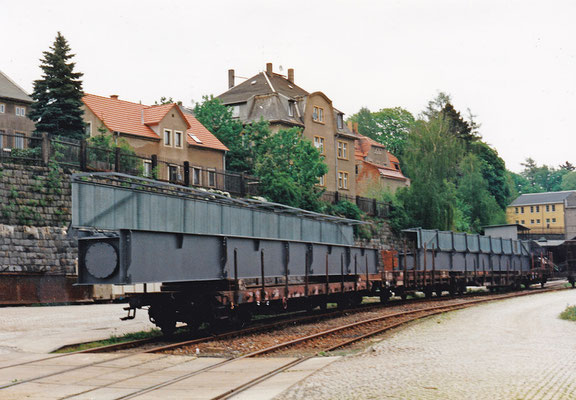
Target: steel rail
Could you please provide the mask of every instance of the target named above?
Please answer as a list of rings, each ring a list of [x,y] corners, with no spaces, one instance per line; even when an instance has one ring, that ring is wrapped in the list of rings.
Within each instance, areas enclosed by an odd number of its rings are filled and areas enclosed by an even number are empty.
[[[216,368],[238,360],[257,356],[279,350],[280,348],[287,347],[318,337],[327,335],[353,327],[396,317],[435,310],[439,313],[446,312],[445,309],[475,305],[481,303],[528,295],[565,290],[568,288],[563,288],[546,289],[528,292],[521,292],[512,294],[502,295],[496,297],[493,295],[489,298],[466,301],[451,305],[438,306],[417,310],[413,310],[395,313],[384,316],[369,319],[346,325],[276,345],[249,353],[236,358],[231,358],[215,364],[153,386],[139,390],[130,394],[120,397],[117,399],[128,399],[165,387],[193,376]],[[99,361],[92,362],[84,365],[76,366],[59,371],[46,374],[40,376],[6,384],[0,386],[0,390],[50,377],[72,371],[87,368],[109,362],[131,357],[148,352],[155,352],[154,349],[141,352],[125,354],[116,357]],[[15,366],[30,364],[44,360],[60,358],[66,356],[84,353],[85,351],[79,351],[27,362],[14,365]],[[102,385],[102,387],[106,387],[118,382]],[[426,316],[415,317],[414,320],[425,317]],[[282,367],[279,367],[277,373],[281,372]],[[291,366],[284,366],[284,370]],[[232,333],[228,333],[223,336],[228,336]],[[153,373],[150,371],[143,374]],[[335,348],[344,346],[342,344]],[[306,361],[303,358],[300,362]],[[346,312],[342,311],[334,314]],[[4,368],[8,368],[11,366],[5,366]],[[168,355],[160,358],[168,357]]]
[[[354,323],[349,324],[317,333],[245,354],[236,358],[230,358],[218,363],[146,388],[141,389],[126,395],[117,398],[114,400],[127,400],[155,391],[200,374],[243,359],[254,357],[273,352],[286,347],[319,337],[329,335],[333,333],[354,327],[397,317],[426,312],[431,312],[426,315],[417,316],[409,320],[394,324],[368,333],[362,336],[368,337],[411,321],[457,309],[468,307],[482,303],[515,297],[519,297],[529,294],[537,294],[552,291],[564,290],[564,288],[525,293],[517,293],[510,295],[502,295],[495,298],[477,299],[462,302],[455,304],[438,306],[404,312],[399,312]],[[331,346],[313,355],[294,360],[285,365],[264,374],[244,384],[213,398],[213,400],[226,399],[259,383],[285,370],[301,363],[317,355],[323,351],[331,351],[351,343],[363,339],[361,338],[354,338],[335,346]]]
[[[439,306],[426,309],[412,311],[404,313],[397,313],[381,318],[377,318],[360,322],[351,324],[322,332],[281,344],[256,352],[260,355],[272,352],[284,347],[286,347],[322,336],[327,336],[339,331],[362,325],[362,322],[367,324],[381,320],[410,314],[425,313],[424,315],[419,315],[388,325],[328,347],[316,352],[312,355],[301,357],[251,380],[235,388],[229,390],[211,399],[212,400],[223,400],[228,399],[257,385],[291,368],[323,353],[327,353],[354,343],[417,320],[451,311],[467,308],[483,303],[534,294],[544,293],[544,291],[529,293],[518,293],[514,295],[507,295],[496,298],[474,300],[453,305]],[[550,292],[562,290],[566,288],[559,288],[555,289],[545,291]]]

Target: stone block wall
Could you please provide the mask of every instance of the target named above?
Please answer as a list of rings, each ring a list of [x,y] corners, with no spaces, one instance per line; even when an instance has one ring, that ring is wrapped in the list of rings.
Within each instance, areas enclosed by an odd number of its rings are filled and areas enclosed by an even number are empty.
[[[75,238],[68,236],[67,228],[71,219],[71,196],[70,177],[62,169],[54,167],[43,167],[4,163],[0,165],[0,272],[25,273],[37,273],[57,275],[76,274],[77,245]]]
[[[369,240],[356,240],[355,245],[358,246],[363,246],[377,248],[381,250],[400,249],[402,248],[402,241],[401,237],[393,232],[387,221],[381,219],[380,221],[374,222],[370,228],[372,238]]]

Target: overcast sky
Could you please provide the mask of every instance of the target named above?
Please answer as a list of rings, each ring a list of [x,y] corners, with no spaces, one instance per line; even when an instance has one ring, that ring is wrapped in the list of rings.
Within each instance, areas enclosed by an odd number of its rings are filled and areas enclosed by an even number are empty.
[[[557,165],[567,160],[576,164],[574,126],[576,66],[576,1],[432,0],[330,1],[146,1],[26,1],[0,0],[0,27],[4,34],[0,44],[0,69],[30,93],[33,80],[40,78],[39,60],[54,40],[57,31],[62,31],[76,56],[77,70],[83,72],[84,92],[102,95],[118,94],[121,99],[152,104],[162,96],[172,97],[188,105],[207,94],[217,95],[227,90],[227,69],[235,69],[238,76],[249,77],[265,69],[265,62],[273,62],[275,72],[286,73],[287,68],[295,68],[295,82],[309,92],[320,90],[331,98],[335,106],[350,116],[364,106],[372,110],[400,106],[417,115],[440,90],[449,93],[456,108],[464,114],[468,107],[477,115],[484,139],[496,148],[511,170],[518,172],[525,157],[532,157],[539,163]]]

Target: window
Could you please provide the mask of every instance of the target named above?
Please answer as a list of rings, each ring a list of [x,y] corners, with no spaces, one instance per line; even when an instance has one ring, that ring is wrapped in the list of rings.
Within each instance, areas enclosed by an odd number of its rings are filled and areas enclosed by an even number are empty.
[[[553,213],[555,210],[555,205],[554,204],[551,206],[552,208]]]
[[[539,207],[537,204],[536,208],[536,212],[539,212]]]
[[[16,106],[15,108],[16,116],[20,116],[24,117],[26,114],[26,108],[22,106]]]
[[[13,148],[18,149],[23,149],[25,148],[24,143],[25,134],[20,132],[15,132],[13,133],[17,136],[14,137],[14,143]]]
[[[292,117],[294,116],[294,109],[295,105],[294,101],[289,101],[288,104],[288,115]]]
[[[519,220],[516,220],[515,223],[518,224],[519,224]]]
[[[194,167],[193,169],[192,167],[192,184],[195,185],[201,185],[201,169],[199,168]]]
[[[212,169],[209,169],[208,172],[208,186],[213,187],[217,186],[216,185],[216,171]]]
[[[540,219],[537,219],[536,222],[538,224],[540,224]]]
[[[359,173],[359,165],[355,165],[355,174],[358,175]]]
[[[0,113],[5,113],[5,105],[4,103],[0,103]]]
[[[182,148],[183,147],[182,138],[183,134],[179,131],[175,131],[174,134],[174,146],[178,148]]]
[[[546,205],[546,212],[549,212],[550,210],[550,209],[549,205]]]
[[[164,145],[167,146],[171,146],[171,139],[172,131],[167,129],[165,129],[164,132]]]
[[[521,220],[521,224],[525,224],[525,220]]]
[[[177,182],[180,180],[179,167],[175,165],[170,165],[168,166],[169,170],[169,181],[172,182]]]
[[[524,211],[524,207],[521,207],[521,212],[523,215]]]
[[[151,161],[144,160],[143,163],[143,176],[148,178],[152,177],[152,165]]]
[[[556,218],[552,218],[552,222],[555,223],[556,222]]]
[[[324,145],[325,141],[323,137],[315,136],[314,139],[314,145],[320,152],[323,156],[325,153],[325,149]]]
[[[534,219],[531,219],[531,222],[529,223],[534,224]]]
[[[347,148],[347,144],[346,142],[338,141],[337,144],[337,155],[339,159],[348,159]]]
[[[322,123],[324,122],[324,117],[323,119],[324,113],[324,112],[323,108],[315,106],[313,108],[313,114],[312,116],[314,121]]]
[[[231,108],[232,114],[232,118],[239,118],[240,110],[240,106],[238,105],[232,105]]]
[[[92,124],[91,122],[87,122],[85,125],[85,134],[89,137],[91,136],[92,128],[91,130]]]
[[[201,144],[202,144],[202,141],[195,135],[191,133],[189,133],[189,135],[196,143]]]
[[[348,189],[348,172],[344,172],[340,171],[342,172],[338,172],[338,188],[341,189]]]
[[[519,211],[518,207],[515,207],[515,213],[518,214],[519,212]]]
[[[532,206],[530,206],[530,213],[533,213],[534,211],[534,207]]]
[[[337,115],[337,128],[339,129],[343,129],[343,114],[339,113]]]
[[[321,186],[325,186],[325,175],[324,175],[320,177],[319,176],[318,185]]]
[[[550,223],[550,219],[548,217],[546,220],[546,223]]]

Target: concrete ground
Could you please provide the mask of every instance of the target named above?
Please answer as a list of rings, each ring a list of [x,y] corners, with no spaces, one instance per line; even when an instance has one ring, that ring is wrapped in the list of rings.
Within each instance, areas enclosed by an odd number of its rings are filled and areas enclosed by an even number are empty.
[[[52,306],[32,307],[0,307],[0,355],[15,352],[48,353],[65,345],[97,340],[106,339],[113,335],[118,335],[152,329],[154,325],[148,321],[147,311],[138,310],[135,320],[122,321],[118,318],[126,316],[125,304],[93,304],[87,305]]]
[[[307,399],[502,399],[510,400],[547,399],[576,399],[576,322],[562,320],[557,317],[568,305],[576,305],[576,290],[522,297],[491,303],[430,318],[384,336],[367,351],[357,355],[343,358],[311,376],[275,398],[284,400]]]

